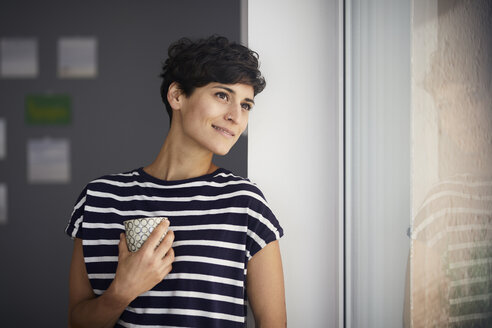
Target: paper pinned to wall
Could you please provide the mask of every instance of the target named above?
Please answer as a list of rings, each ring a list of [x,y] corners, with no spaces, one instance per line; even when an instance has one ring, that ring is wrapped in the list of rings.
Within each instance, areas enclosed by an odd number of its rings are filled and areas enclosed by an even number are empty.
[[[63,37],[58,40],[58,78],[95,78],[97,75],[97,39],[93,37]]]
[[[0,41],[0,76],[4,78],[34,78],[38,76],[38,52],[37,39],[33,38],[2,38]]]
[[[0,225],[2,224],[6,224],[8,220],[7,211],[7,185],[4,183],[0,183]]]
[[[62,125],[69,124],[71,120],[71,97],[67,94],[29,94],[25,96],[26,118],[26,123],[37,125],[45,124],[58,125]]]
[[[2,160],[6,158],[7,146],[7,142],[6,137],[7,139],[6,128],[6,121],[4,118],[0,118],[0,160]]]
[[[44,138],[40,139],[30,139],[27,146],[28,168],[28,183],[66,183],[70,182],[70,143],[68,139],[60,138],[61,139]]]

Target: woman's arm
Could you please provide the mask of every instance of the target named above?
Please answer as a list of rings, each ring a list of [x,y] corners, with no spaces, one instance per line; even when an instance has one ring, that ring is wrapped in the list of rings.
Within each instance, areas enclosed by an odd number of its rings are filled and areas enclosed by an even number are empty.
[[[75,239],[69,278],[69,328],[83,327],[101,328],[114,326],[121,314],[131,301],[144,292],[148,291],[158,283],[171,271],[174,258],[174,253],[171,247],[174,237],[173,231],[169,231],[161,244],[157,246],[160,238],[164,233],[169,225],[168,220],[164,220],[153,232],[140,250],[134,253],[129,252],[125,240],[124,234],[120,234],[118,266],[114,280],[106,291],[98,297],[93,293],[87,274],[82,251],[82,243],[81,239]]]
[[[284,282],[282,264],[278,240],[270,243],[252,257],[248,263],[247,272],[247,291],[248,297],[255,319],[256,327],[260,328],[264,327],[273,328],[280,327],[284,328],[287,324],[285,299]]]

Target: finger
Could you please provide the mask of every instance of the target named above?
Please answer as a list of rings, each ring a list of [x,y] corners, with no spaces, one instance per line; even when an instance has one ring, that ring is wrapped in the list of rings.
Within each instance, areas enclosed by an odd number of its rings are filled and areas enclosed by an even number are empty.
[[[170,248],[163,259],[165,265],[171,265],[174,261],[175,257],[175,253],[173,248]]]
[[[172,246],[175,236],[173,231],[169,230],[159,246],[156,249],[156,256],[162,258],[164,258],[166,254]]]
[[[126,242],[126,238],[124,233],[120,233],[120,239],[118,247],[119,251],[119,256],[122,257],[129,253],[129,250]]]
[[[142,248],[154,250],[157,246],[162,236],[164,235],[170,224],[168,219],[165,219],[158,225],[156,227],[149,236],[147,240],[142,247]]]
[[[164,276],[165,277],[172,269],[172,263],[174,262],[175,254],[173,248],[170,248],[168,252],[164,258],[163,257],[162,268],[162,272]]]

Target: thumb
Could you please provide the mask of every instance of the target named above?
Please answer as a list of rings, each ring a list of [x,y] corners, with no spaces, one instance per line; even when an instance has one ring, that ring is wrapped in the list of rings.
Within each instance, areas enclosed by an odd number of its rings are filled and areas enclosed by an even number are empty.
[[[120,239],[118,247],[119,251],[119,256],[121,257],[126,256],[129,252],[128,247],[126,242],[126,238],[124,233],[120,233]]]

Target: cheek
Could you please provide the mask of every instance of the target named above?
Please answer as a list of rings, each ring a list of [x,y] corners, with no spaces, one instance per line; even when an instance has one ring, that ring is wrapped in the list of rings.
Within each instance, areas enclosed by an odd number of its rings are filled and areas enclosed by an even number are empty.
[[[205,103],[200,106],[196,106],[196,110],[195,117],[198,119],[202,121],[211,121],[216,120],[221,118],[225,115],[226,111],[223,107],[219,106],[215,103]]]
[[[191,110],[186,113],[186,119],[188,124],[194,125],[198,124],[207,119],[207,107],[199,104],[197,104],[191,108]]]
[[[238,130],[239,134],[238,132],[237,140],[239,137],[239,136],[243,134],[247,128],[247,126],[248,122],[246,120],[245,122],[241,122],[241,123]]]
[[[248,124],[247,120],[246,122],[242,128],[241,133],[243,133],[247,128]]]
[[[248,124],[249,120],[249,111],[247,112],[245,112],[243,116],[242,125],[243,130],[245,130]]]

